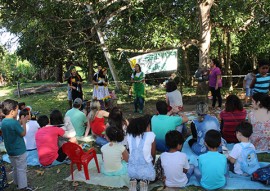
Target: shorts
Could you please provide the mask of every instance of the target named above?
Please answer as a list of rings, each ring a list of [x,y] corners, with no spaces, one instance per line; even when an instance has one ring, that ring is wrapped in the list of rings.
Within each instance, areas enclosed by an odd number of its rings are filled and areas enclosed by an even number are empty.
[[[253,89],[251,88],[247,88],[245,89],[246,91],[246,96],[251,97],[253,94]]]

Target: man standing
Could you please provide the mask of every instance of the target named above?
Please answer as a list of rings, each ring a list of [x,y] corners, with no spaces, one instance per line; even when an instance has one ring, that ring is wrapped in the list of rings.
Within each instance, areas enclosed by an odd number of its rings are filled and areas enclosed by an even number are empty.
[[[69,117],[70,120],[76,132],[76,137],[80,137],[84,135],[86,127],[87,121],[86,115],[81,111],[80,110],[80,109],[82,105],[82,99],[78,98],[76,98],[73,103],[73,108],[67,111],[67,112],[64,118]]]

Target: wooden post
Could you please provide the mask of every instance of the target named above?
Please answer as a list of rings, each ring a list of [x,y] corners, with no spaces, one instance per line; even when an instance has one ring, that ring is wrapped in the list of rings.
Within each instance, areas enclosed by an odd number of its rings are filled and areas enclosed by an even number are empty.
[[[19,99],[21,97],[20,92],[20,83],[21,82],[17,81],[17,92]]]

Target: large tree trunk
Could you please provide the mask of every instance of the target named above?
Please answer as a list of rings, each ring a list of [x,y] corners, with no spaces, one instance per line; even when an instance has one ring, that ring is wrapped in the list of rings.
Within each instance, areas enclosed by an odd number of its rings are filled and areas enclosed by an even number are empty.
[[[87,79],[88,77],[88,82],[91,83],[92,83],[93,75],[94,75],[93,66],[93,61],[92,57],[90,53],[90,50],[88,53],[88,75]]]
[[[200,39],[199,58],[199,67],[204,68],[206,67],[208,62],[209,56],[210,45],[211,35],[211,31],[210,14],[210,10],[214,2],[214,0],[198,0],[199,15],[200,29]],[[207,95],[208,91],[207,83],[205,82],[200,82],[202,83],[198,83],[198,86],[196,92],[197,95]]]
[[[118,76],[116,73],[113,62],[111,58],[111,54],[110,54],[107,46],[105,42],[103,33],[98,26],[98,22],[96,18],[94,17],[92,17],[92,20],[95,25],[96,25],[96,29],[100,42],[101,46],[103,51],[108,64],[113,78],[117,89],[121,89],[121,86],[119,81]],[[92,8],[91,5],[87,5],[89,12],[92,12]]]
[[[182,49],[182,55],[183,63],[185,66],[186,70],[185,75],[185,79],[187,79],[188,84],[191,84],[191,78],[192,76],[190,74],[190,69],[189,65],[187,61],[187,53],[186,49]]]
[[[61,64],[57,64],[56,66],[55,75],[56,82],[61,82],[62,84],[63,80],[63,66]]]

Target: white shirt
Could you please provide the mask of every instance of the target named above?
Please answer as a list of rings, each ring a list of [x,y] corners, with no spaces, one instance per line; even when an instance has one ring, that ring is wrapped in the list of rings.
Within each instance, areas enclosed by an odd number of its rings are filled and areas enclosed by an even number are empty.
[[[110,142],[101,147],[102,156],[103,156],[104,167],[105,171],[109,172],[113,172],[121,169],[122,167],[122,162],[121,164],[122,158],[122,153],[124,152],[125,148],[122,144],[116,143],[115,142],[113,143]],[[111,144],[113,145],[110,145]]]
[[[26,149],[29,150],[36,149],[36,144],[35,135],[37,131],[40,127],[36,120],[29,120],[26,124],[26,135],[24,136],[25,146],[26,144]]]
[[[138,77],[140,76],[142,72],[138,72],[140,73],[136,73],[135,76]],[[132,73],[131,78],[134,78],[134,73]],[[145,76],[143,72],[143,74],[143,79]]]
[[[175,90],[171,92],[167,92],[166,94],[168,98],[170,106],[172,107],[175,106],[183,106],[183,103],[181,94],[179,90]]]
[[[146,161],[147,162],[149,163],[152,162],[153,159],[151,154],[152,144],[154,142],[155,138],[155,134],[152,132],[144,132],[144,136],[147,136],[145,140],[145,142],[143,148],[143,154]],[[131,141],[132,135],[128,134],[127,137],[130,153],[131,153],[133,148],[132,147],[132,143]],[[136,136],[136,145],[138,146],[141,139],[141,136]]]
[[[188,181],[188,179],[186,175],[183,171],[183,169],[189,169],[189,165],[188,160],[186,154],[178,151],[172,153],[166,152],[162,153],[160,157],[161,157],[161,164],[164,171],[165,177],[166,175],[165,185],[169,187],[185,187]]]
[[[241,147],[240,143],[236,143],[238,144],[235,144],[229,155],[230,156],[236,160],[235,164],[234,165],[234,172],[237,174],[243,174],[243,170],[242,172],[241,167],[240,165],[243,160],[242,156],[241,152],[242,154],[242,145]],[[255,151],[255,148],[253,144],[249,142],[241,142],[241,144],[245,147],[250,144],[250,147],[254,149]]]

